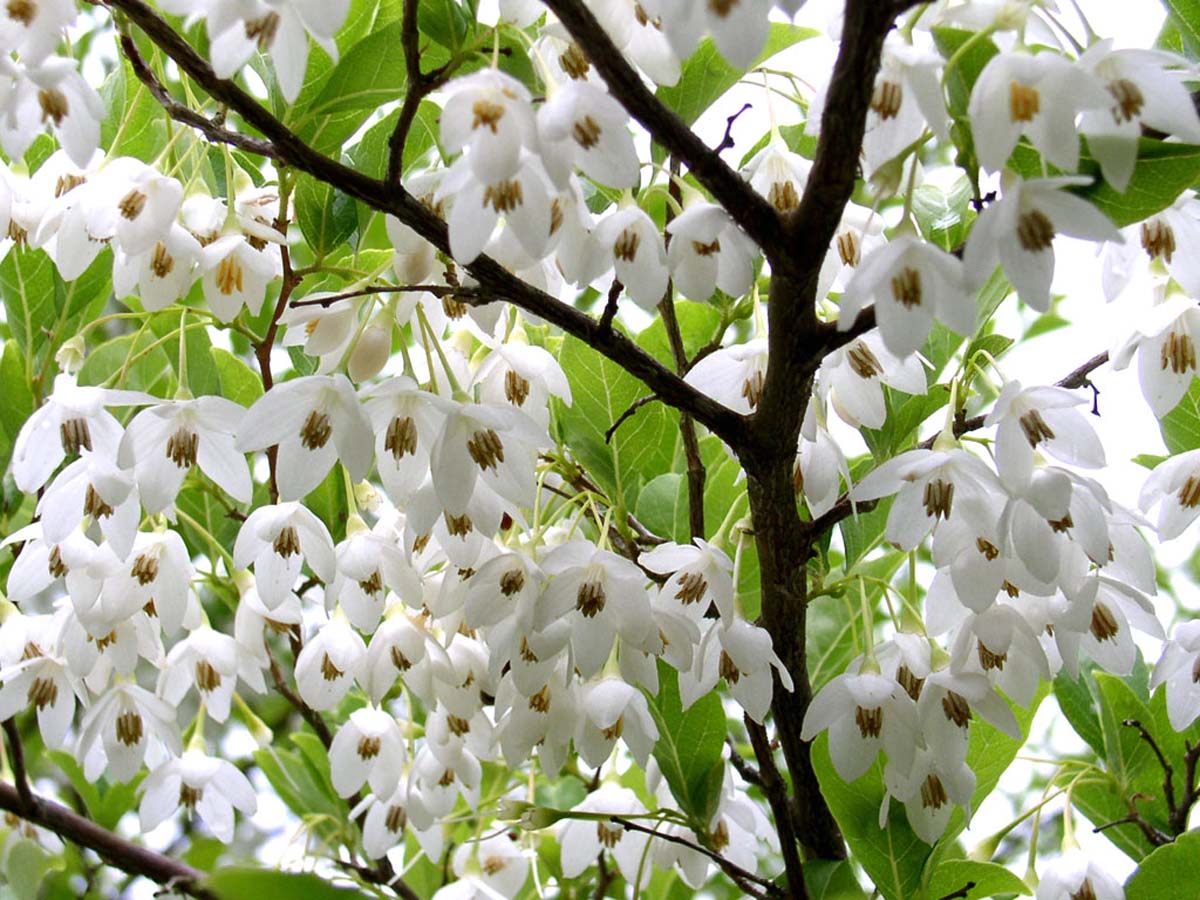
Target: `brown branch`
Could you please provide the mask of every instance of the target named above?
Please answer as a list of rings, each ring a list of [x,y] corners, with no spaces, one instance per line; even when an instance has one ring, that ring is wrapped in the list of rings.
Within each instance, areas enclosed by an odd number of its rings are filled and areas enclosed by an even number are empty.
[[[721,141],[714,150],[715,153],[719,153],[726,149],[730,149],[734,147],[735,143],[732,137],[732,127],[740,116],[745,112],[753,108],[752,104],[747,102],[737,111],[727,117],[725,131]]]
[[[976,886],[975,881],[968,881],[963,887],[943,896],[938,900],[956,900],[968,898],[970,893]]]
[[[640,398],[636,400],[625,409],[605,432],[605,444],[611,443],[612,438],[621,425],[635,414],[638,410],[647,405],[660,399],[656,395],[652,394]]]
[[[447,224],[407,191],[361,173],[314,150],[234,82],[218,78],[206,61],[142,0],[106,0],[108,7],[122,11],[200,87],[241,116],[251,126],[259,131],[271,144],[280,163],[306,173],[376,210],[394,215],[445,254],[450,254]],[[488,256],[481,256],[466,267],[487,299],[473,302],[507,301],[580,339],[642,381],[670,405],[691,412],[697,420],[732,445],[740,439],[745,418],[692,387],[617,330],[605,333],[596,319],[521,280]]]
[[[1173,834],[1178,835],[1187,830],[1188,820],[1192,809],[1200,798],[1200,792],[1197,788],[1197,765],[1200,758],[1200,744],[1193,746],[1185,741],[1186,752],[1185,759],[1184,790],[1177,807],[1170,816],[1170,825]]]
[[[807,887],[804,879],[802,862],[799,855],[797,837],[790,806],[787,786],[777,766],[765,727],[746,715],[744,720],[759,767],[760,785],[766,796],[774,818],[786,871],[790,893],[796,898],[807,898]]]
[[[546,5],[558,18],[607,84],[610,92],[668,153],[685,164],[697,180],[761,248],[773,265],[789,251],[781,222],[773,206],[759,194],[712,149],[707,146],[676,114],[647,89],[638,73],[628,62],[582,0],[546,0]]]
[[[1123,725],[1133,728],[1138,731],[1140,737],[1150,748],[1155,755],[1164,774],[1163,788],[1164,798],[1171,816],[1175,814],[1177,808],[1173,786],[1174,771],[1172,765],[1166,758],[1155,739],[1139,720],[1130,718],[1123,720]]]
[[[746,870],[712,850],[699,844],[674,834],[653,829],[621,816],[614,815],[609,817],[611,821],[622,826],[625,830],[643,833],[664,841],[677,844],[708,857],[718,865],[724,873],[730,877],[738,887],[752,896],[760,898],[767,896],[777,897],[784,895],[779,887],[772,882]],[[751,886],[759,885],[761,890]]]
[[[430,73],[422,73],[420,66],[418,16],[419,0],[405,0],[402,17],[401,45],[405,60],[407,86],[404,100],[398,116],[396,125],[389,139],[389,153],[385,182],[390,187],[399,188],[403,169],[403,155],[411,128],[422,101],[445,82],[451,69],[450,63]]]
[[[0,808],[36,825],[40,826],[81,847],[91,850],[112,866],[129,874],[147,878],[171,890],[204,900],[217,900],[215,894],[203,887],[204,873],[174,859],[128,841],[57,803],[32,794],[27,802],[12,785],[0,781]]]
[[[9,760],[13,773],[17,794],[24,805],[25,810],[33,810],[35,799],[29,784],[24,757],[23,748],[15,718],[4,720],[3,729],[7,740],[9,752]]]
[[[612,323],[618,310],[618,300],[623,290],[623,286],[619,279],[614,277],[609,289],[605,306],[600,319],[600,328],[607,333],[612,331]]]
[[[290,302],[290,308],[300,308],[312,306],[328,307],[341,300],[378,294],[401,293],[429,293],[437,297],[453,296],[463,301],[478,298],[478,292],[471,288],[441,285],[376,285],[323,297],[308,297]]]
[[[265,157],[274,158],[275,154],[270,142],[229,130],[177,100],[157,78],[138,50],[130,35],[122,33],[119,40],[122,51],[136,76],[172,119],[196,129],[212,142],[226,144]]]
[[[277,690],[311,727],[326,749],[332,744],[332,734],[320,713],[313,709],[288,685],[280,665],[264,636],[264,644],[268,656],[270,673]]]

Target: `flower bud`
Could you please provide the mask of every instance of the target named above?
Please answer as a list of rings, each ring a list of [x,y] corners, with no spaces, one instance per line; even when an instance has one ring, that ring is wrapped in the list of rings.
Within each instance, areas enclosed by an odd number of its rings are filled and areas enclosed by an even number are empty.
[[[81,368],[86,357],[86,346],[84,338],[80,335],[76,335],[61,345],[56,354],[55,360],[61,371],[72,375],[77,373]]]
[[[392,330],[390,324],[383,321],[381,317],[376,317],[360,336],[350,355],[347,365],[347,374],[353,382],[359,383],[375,376],[382,370],[391,354]]]

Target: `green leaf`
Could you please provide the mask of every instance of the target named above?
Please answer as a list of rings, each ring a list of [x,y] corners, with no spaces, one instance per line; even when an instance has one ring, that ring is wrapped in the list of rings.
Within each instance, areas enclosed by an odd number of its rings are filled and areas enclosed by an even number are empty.
[[[711,305],[678,300],[674,307],[685,354],[689,359],[693,357],[716,336],[722,315]],[[636,344],[674,371],[675,360],[662,318],[659,316],[637,336]]]
[[[460,50],[468,32],[473,24],[473,17],[469,17],[460,5],[452,0],[419,0],[418,11],[418,27],[421,32],[443,47],[454,52]]]
[[[694,53],[684,63],[679,81],[673,86],[659,88],[656,93],[660,100],[673,109],[688,126],[694,123],[710,106],[743,77],[744,71],[731,66],[720,54],[711,38],[704,38]],[[754,62],[754,67],[790,46],[820,34],[816,30],[783,23],[771,23],[769,35],[763,51]],[[665,158],[665,152],[656,144],[653,149],[656,160]]]
[[[336,841],[344,832],[346,813],[344,806],[306,756],[296,751],[273,746],[255,751],[253,755],[256,763],[275,791],[292,812],[308,823],[318,838],[330,842]]]
[[[647,483],[639,495],[635,512],[639,521],[654,534],[681,543],[690,543],[690,531],[687,482],[685,476],[672,472],[657,476]]]
[[[657,695],[648,696],[650,711],[659,730],[659,736],[653,754],[676,801],[698,830],[705,831],[719,797],[724,768],[722,757],[726,726],[722,702],[715,691],[700,698],[685,711],[682,707],[676,672],[660,660],[658,664],[659,690]]]
[[[55,320],[55,274],[53,264],[45,252],[18,245],[10,251],[0,264],[0,289],[11,334],[25,353],[33,355],[33,348],[43,346],[45,342],[43,330],[51,330]]]
[[[351,889],[336,887],[312,874],[289,873],[264,869],[225,867],[214,873],[204,883],[221,900],[247,900],[254,897],[276,897],[291,900],[365,900],[373,896]]]
[[[295,204],[296,216],[300,229],[317,259],[323,259],[333,250],[350,238],[357,226],[358,219],[355,201],[326,182],[320,181],[304,173],[297,180],[295,192]]]
[[[956,859],[941,861],[931,875],[925,894],[927,900],[938,900],[961,890],[968,884],[974,885],[966,895],[973,900],[1001,895],[1030,895],[1031,891],[1024,881],[1002,866],[995,863]]]
[[[214,347],[209,350],[219,376],[222,394],[227,398],[245,407],[252,405],[263,393],[262,382],[259,376],[253,372],[245,362],[228,351],[221,348]]]
[[[806,644],[812,687],[815,692],[846,668],[850,661],[861,652],[864,633],[862,618],[862,605],[858,583],[847,578],[847,583],[833,594],[821,594],[811,600],[808,609]],[[855,574],[889,583],[906,558],[905,554],[892,551],[855,567]],[[885,590],[880,582],[866,582],[866,593],[869,609],[877,610]]]
[[[0,428],[14,441],[22,426],[33,412],[33,398],[26,376],[24,355],[14,338],[4,342],[3,352],[0,356],[0,382],[4,390],[4,402],[0,404]]]
[[[658,475],[671,471],[679,417],[659,402],[645,404],[620,426],[609,443],[605,443],[605,432],[636,401],[649,394],[649,389],[639,380],[580,340],[568,335],[563,341],[559,354],[559,361],[569,381],[573,399],[573,406],[560,408],[559,417],[568,445],[588,472],[615,502],[635,500],[642,485]]]
[[[1119,227],[1137,223],[1171,206],[1180,195],[1200,178],[1200,145],[1169,142],[1147,138],[1139,138],[1138,160],[1129,184],[1124,193],[1118,193],[1102,179],[1098,162],[1086,152],[1081,153],[1078,174],[1093,176],[1094,183],[1071,190],[1093,204]],[[1017,146],[1009,165],[1024,178],[1040,177],[1043,172],[1043,160],[1031,145],[1023,143]],[[1050,174],[1060,174],[1056,168],[1049,167]]]
[[[9,885],[19,900],[39,900],[44,880],[52,869],[61,868],[64,864],[63,858],[49,853],[34,840],[20,838],[7,850],[5,870],[5,875]]]
[[[107,148],[109,156],[125,155],[144,160],[153,160],[167,144],[167,120],[162,107],[134,74],[128,62],[122,56],[119,66],[108,76],[101,90],[107,113],[101,124],[101,146]]]
[[[1169,16],[1169,25],[1174,25],[1182,39],[1182,43],[1191,50],[1193,54],[1200,48],[1200,0],[1161,0]],[[1181,48],[1174,48],[1177,52],[1183,52]]]
[[[1104,754],[1103,734],[1097,704],[1091,689],[1088,670],[1081,671],[1079,678],[1073,678],[1063,669],[1054,679],[1053,689],[1061,711],[1079,736],[1084,740],[1099,754]]]
[[[1172,455],[1200,448],[1200,381],[1193,380],[1187,392],[1176,407],[1159,421],[1160,427],[1166,447]]]
[[[965,178],[959,178],[948,193],[931,184],[922,185],[914,191],[912,210],[922,234],[932,243],[948,252],[964,245],[970,228],[977,215],[971,204],[973,197],[971,183]]]
[[[816,859],[811,859],[804,862],[804,878],[810,900],[866,900],[867,896],[855,878],[853,867],[848,861],[842,860],[837,861]]]
[[[1173,842],[1157,849],[1145,858],[1125,884],[1125,900],[1195,900],[1200,879],[1200,832],[1192,831],[1182,835]]]

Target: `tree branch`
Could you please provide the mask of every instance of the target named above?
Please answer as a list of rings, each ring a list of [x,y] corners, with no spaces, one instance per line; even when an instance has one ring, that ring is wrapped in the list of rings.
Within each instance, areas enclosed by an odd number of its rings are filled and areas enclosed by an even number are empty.
[[[229,130],[175,99],[161,82],[156,77],[138,50],[130,34],[121,33],[120,46],[136,77],[145,85],[152,95],[172,119],[196,129],[212,142],[226,144],[264,157],[275,158],[274,149],[270,143],[254,137]]]
[[[798,898],[807,898],[807,892],[789,800],[787,786],[779,772],[765,727],[746,715],[744,720],[759,767],[759,783],[766,796],[774,818],[791,894]]]
[[[308,297],[290,302],[290,308],[300,308],[312,306],[328,307],[339,301],[364,296],[393,293],[429,293],[437,297],[451,296],[466,302],[479,296],[473,288],[441,285],[375,285],[322,297]]]
[[[217,100],[230,107],[269,141],[280,163],[306,173],[378,211],[394,215],[445,254],[450,254],[447,224],[401,187],[386,184],[333,160],[314,150],[234,82],[218,78],[206,61],[142,0],[106,0],[108,7],[122,11],[194,81]],[[740,444],[745,418],[692,387],[617,330],[605,331],[596,319],[519,279],[490,257],[482,256],[466,267],[488,301],[507,301],[580,339],[642,381],[667,404],[691,413],[696,419],[735,447]],[[743,185],[749,197],[758,197]]]
[[[9,760],[13,773],[17,795],[24,805],[25,810],[32,810],[36,802],[28,781],[23,748],[15,718],[9,718],[3,722],[3,729],[8,743],[9,755]]]
[[[559,19],[606,82],[610,92],[668,153],[681,161],[743,230],[759,245],[773,265],[789,251],[779,216],[773,206],[759,194],[713,150],[706,145],[678,116],[645,87],[641,77],[628,62],[582,0],[546,0],[546,5]]]
[[[0,781],[0,808],[36,825],[40,826],[81,847],[92,850],[108,863],[121,871],[147,878],[172,890],[203,900],[218,900],[213,893],[202,886],[204,873],[176,860],[128,841],[57,803],[31,794],[28,804],[12,785]]]
[[[407,86],[404,100],[399,113],[396,125],[389,139],[389,153],[385,182],[391,188],[400,188],[403,165],[403,155],[409,133],[421,102],[445,82],[449,69],[445,66],[426,74],[421,73],[418,22],[418,0],[405,0],[403,9],[401,43],[405,61]]]

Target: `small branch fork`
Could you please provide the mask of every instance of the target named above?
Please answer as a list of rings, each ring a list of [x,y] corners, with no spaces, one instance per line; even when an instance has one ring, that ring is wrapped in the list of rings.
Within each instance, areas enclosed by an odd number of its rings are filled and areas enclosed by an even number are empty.
[[[405,0],[402,17],[401,45],[405,60],[407,86],[404,100],[393,132],[389,139],[389,156],[385,179],[386,186],[396,189],[400,189],[403,164],[403,156],[408,136],[422,100],[445,83],[450,71],[449,64],[427,73],[421,72],[418,21],[419,0]]]
[[[1158,846],[1171,842],[1186,830],[1190,813],[1200,797],[1200,788],[1196,785],[1197,766],[1200,761],[1200,745],[1185,744],[1183,783],[1183,794],[1176,800],[1174,783],[1175,770],[1153,736],[1138,719],[1125,719],[1122,724],[1137,731],[1140,737],[1153,752],[1164,774],[1163,787],[1163,797],[1168,809],[1169,834],[1164,834],[1148,822],[1135,810],[1129,816],[1095,829],[1097,831],[1120,824],[1135,823],[1151,843]]]

